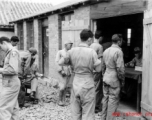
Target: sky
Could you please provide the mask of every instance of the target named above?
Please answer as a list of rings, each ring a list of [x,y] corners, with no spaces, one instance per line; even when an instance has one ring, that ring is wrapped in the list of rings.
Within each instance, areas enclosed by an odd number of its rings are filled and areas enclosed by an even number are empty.
[[[56,5],[70,0],[3,0],[4,1],[22,1],[27,2],[25,1],[32,2],[45,3],[52,3],[52,5]],[[1,2],[2,0],[0,0]]]

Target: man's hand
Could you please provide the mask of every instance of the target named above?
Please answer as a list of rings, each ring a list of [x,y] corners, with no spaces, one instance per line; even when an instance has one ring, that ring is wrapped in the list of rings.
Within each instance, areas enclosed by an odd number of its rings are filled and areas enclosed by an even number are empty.
[[[62,69],[61,73],[63,77],[67,75],[65,73]]]

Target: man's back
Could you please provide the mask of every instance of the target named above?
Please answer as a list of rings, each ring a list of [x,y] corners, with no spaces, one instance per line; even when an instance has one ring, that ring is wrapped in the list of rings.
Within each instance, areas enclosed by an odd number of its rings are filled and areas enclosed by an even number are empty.
[[[92,73],[94,69],[94,64],[95,62],[94,57],[96,54],[94,50],[90,48],[86,47],[75,47],[77,48],[73,48],[70,52],[72,65],[74,68],[74,70],[75,74],[90,75],[92,75]]]
[[[112,45],[110,48],[106,49],[104,53],[103,54],[103,61],[106,67],[106,71],[105,72],[103,82],[104,80],[107,84],[111,84],[109,85],[116,87],[114,86],[118,86],[118,69],[121,73],[121,71],[124,72],[124,67],[123,54],[120,48],[121,47],[119,47],[116,45]]]
[[[98,56],[99,57],[103,56],[103,49],[102,45],[98,44],[100,43],[95,42],[91,44],[90,48],[94,49],[96,52]]]

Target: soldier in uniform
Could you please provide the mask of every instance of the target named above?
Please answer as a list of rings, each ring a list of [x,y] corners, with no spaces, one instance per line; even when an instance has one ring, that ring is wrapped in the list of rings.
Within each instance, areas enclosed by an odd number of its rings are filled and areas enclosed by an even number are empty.
[[[26,78],[25,79],[24,85],[27,86],[31,86],[31,91],[30,96],[33,100],[36,99],[36,93],[38,85],[38,82],[37,77],[41,75],[38,73],[38,67],[36,63],[36,58],[37,50],[34,48],[30,48],[28,52],[27,53],[26,58],[25,56],[26,60],[24,70],[24,74],[22,75]]]
[[[71,72],[71,67],[70,65],[66,65],[62,66],[62,67],[58,65],[59,60],[63,57],[67,57],[66,56],[67,51],[71,49],[73,44],[70,40],[66,40],[64,44],[65,44],[65,48],[64,49],[57,52],[56,58],[55,62],[57,63],[59,76],[58,75],[59,79],[59,86],[60,90],[59,97],[59,103],[57,103],[61,106],[65,105],[65,101],[66,89],[68,83],[69,85],[70,80],[69,82],[71,75],[72,70]]]
[[[17,46],[19,42],[19,38],[16,36],[12,36],[11,39],[11,43],[13,47],[16,47]]]
[[[96,89],[96,100],[95,113],[97,113],[101,111],[101,102],[103,93],[102,92],[102,74],[103,73],[99,72],[94,71],[94,78]],[[99,44],[100,40],[101,42],[103,38],[102,37],[102,32],[100,31],[96,31],[95,36],[94,44],[93,42],[90,47],[90,48],[94,49],[96,52],[98,56],[98,60],[99,58],[102,62],[103,53],[103,49],[102,45]]]
[[[113,43],[111,47],[105,50],[105,51],[103,54],[103,74],[104,72],[103,79],[103,92],[104,96],[102,102],[102,112],[101,116],[102,120],[114,120],[114,118],[113,113],[116,112],[117,107],[118,107],[120,91],[121,86],[123,86],[124,82],[124,64],[123,55],[122,51],[120,47],[122,43],[122,39],[120,38],[118,34],[116,34],[112,36],[112,43]]]
[[[3,68],[0,68],[0,73],[1,73],[3,77],[2,78],[2,90],[0,94],[0,120],[18,120],[17,109],[18,111],[18,102],[17,100],[20,88],[20,80],[18,78],[18,70],[20,63],[19,55],[18,50],[14,48],[11,44],[11,41],[6,37],[1,37],[0,40],[0,46],[2,50],[6,52],[6,55]]]
[[[95,85],[93,75],[93,70],[95,70],[98,72],[102,71],[101,70],[101,62],[98,58],[97,53],[91,48],[89,48],[92,42],[93,34],[90,30],[86,29],[84,29],[80,34],[81,42],[78,47],[72,48],[72,49],[68,51],[67,56],[60,59],[59,64],[60,65],[68,64],[72,65],[72,66],[74,70],[74,77],[72,89],[71,98],[71,104],[72,116],[72,120],[95,120],[95,112],[94,114],[95,106]]]

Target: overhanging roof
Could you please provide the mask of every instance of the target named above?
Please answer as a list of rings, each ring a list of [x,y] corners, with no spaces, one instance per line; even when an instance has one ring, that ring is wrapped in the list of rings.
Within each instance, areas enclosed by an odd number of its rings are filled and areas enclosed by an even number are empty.
[[[36,12],[52,7],[52,4],[40,3],[36,3],[22,2],[8,1],[4,0],[0,0],[0,25],[5,26],[9,26],[9,22],[20,18],[24,16],[26,16],[32,14],[34,13],[32,12]]]
[[[58,13],[62,12],[62,9],[68,8],[72,8],[79,5],[85,5],[86,3],[91,4],[98,2],[109,1],[107,0],[72,0],[65,2],[58,5],[52,7],[48,9],[46,9],[43,11],[33,14],[23,17],[22,18],[11,21],[10,23],[13,23],[28,19],[32,18],[36,18],[37,17],[45,14],[46,15],[51,13],[52,14],[53,14],[58,11],[58,12]],[[59,11],[57,10],[61,10]]]

